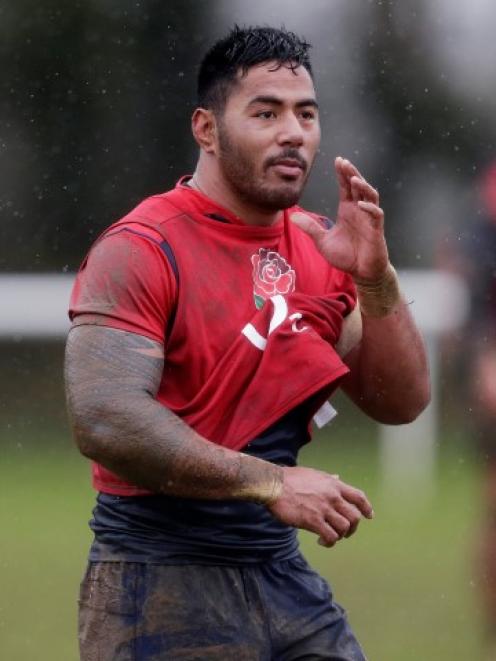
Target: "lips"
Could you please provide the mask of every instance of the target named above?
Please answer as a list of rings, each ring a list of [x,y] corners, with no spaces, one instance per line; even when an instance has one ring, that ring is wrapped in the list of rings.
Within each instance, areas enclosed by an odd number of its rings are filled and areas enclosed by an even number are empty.
[[[305,169],[305,165],[298,159],[286,158],[278,159],[272,162],[271,166],[279,173],[284,176],[295,177],[300,175]]]
[[[280,159],[274,162],[274,165],[281,165],[289,167],[296,167],[302,169],[304,169],[302,162],[296,159],[292,159],[287,158],[283,159]]]

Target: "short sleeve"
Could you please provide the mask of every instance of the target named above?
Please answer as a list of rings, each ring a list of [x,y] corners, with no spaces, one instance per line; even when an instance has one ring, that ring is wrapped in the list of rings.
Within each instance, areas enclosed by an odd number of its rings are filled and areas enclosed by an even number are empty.
[[[142,235],[125,228],[119,230],[106,236],[95,244],[77,275],[70,301],[69,316],[74,326],[89,324],[99,325],[136,333],[164,343],[167,336],[168,326],[174,311],[177,294],[176,277],[162,248],[160,235],[148,229]]]

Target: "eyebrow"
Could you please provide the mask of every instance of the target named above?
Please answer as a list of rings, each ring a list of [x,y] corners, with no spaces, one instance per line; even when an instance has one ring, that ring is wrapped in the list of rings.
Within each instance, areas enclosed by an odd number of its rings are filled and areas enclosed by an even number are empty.
[[[253,105],[259,103],[264,104],[268,104],[280,106],[284,105],[283,100],[278,97],[273,96],[269,95],[259,95],[250,100],[249,105]],[[302,107],[311,106],[317,109],[319,108],[317,101],[313,98],[309,98],[298,101],[295,106],[299,108]]]

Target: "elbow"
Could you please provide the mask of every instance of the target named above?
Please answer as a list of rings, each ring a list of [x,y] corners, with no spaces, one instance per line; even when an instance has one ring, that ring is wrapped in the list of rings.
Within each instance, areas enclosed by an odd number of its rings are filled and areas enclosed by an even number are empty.
[[[111,417],[103,407],[92,405],[87,407],[84,406],[74,407],[70,411],[70,417],[72,425],[73,438],[81,454],[91,460],[100,463],[105,457],[109,443],[115,434],[109,421]]]
[[[73,434],[76,445],[83,456],[93,461],[99,462],[101,451],[101,440],[95,437],[90,434],[78,429],[79,430],[74,430]]]
[[[68,398],[68,410],[74,441],[81,454],[91,460],[106,466],[110,462],[120,458],[127,452],[134,436],[135,425],[133,421],[145,407],[150,397],[140,397],[139,393],[128,397],[125,392],[117,402],[115,397],[91,397],[73,396]]]
[[[77,419],[73,421],[73,435],[76,445],[83,456],[93,461],[99,462],[105,453],[104,447],[105,445],[102,434],[98,430],[98,425],[85,422],[79,422]]]
[[[391,408],[388,415],[383,420],[379,420],[384,424],[395,425],[401,425],[413,423],[427,407],[431,400],[431,391],[430,382],[427,377],[413,388],[398,402],[396,406]]]
[[[428,406],[431,400],[431,386],[429,377],[427,376],[417,385],[415,396],[409,414],[410,419],[406,422],[413,422]]]

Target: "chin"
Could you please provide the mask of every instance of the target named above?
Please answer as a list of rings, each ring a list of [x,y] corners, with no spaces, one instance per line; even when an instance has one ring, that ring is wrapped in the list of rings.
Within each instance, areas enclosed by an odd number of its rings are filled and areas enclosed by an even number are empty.
[[[271,183],[265,182],[245,182],[241,185],[236,180],[236,190],[238,195],[246,202],[257,207],[261,210],[273,212],[282,210],[293,206],[299,201],[303,188],[303,183],[294,181]]]
[[[289,184],[289,185],[280,186],[264,190],[265,196],[264,194],[265,201],[272,209],[277,210],[285,209],[294,206],[300,199],[302,192],[302,187],[298,185],[293,185]]]

